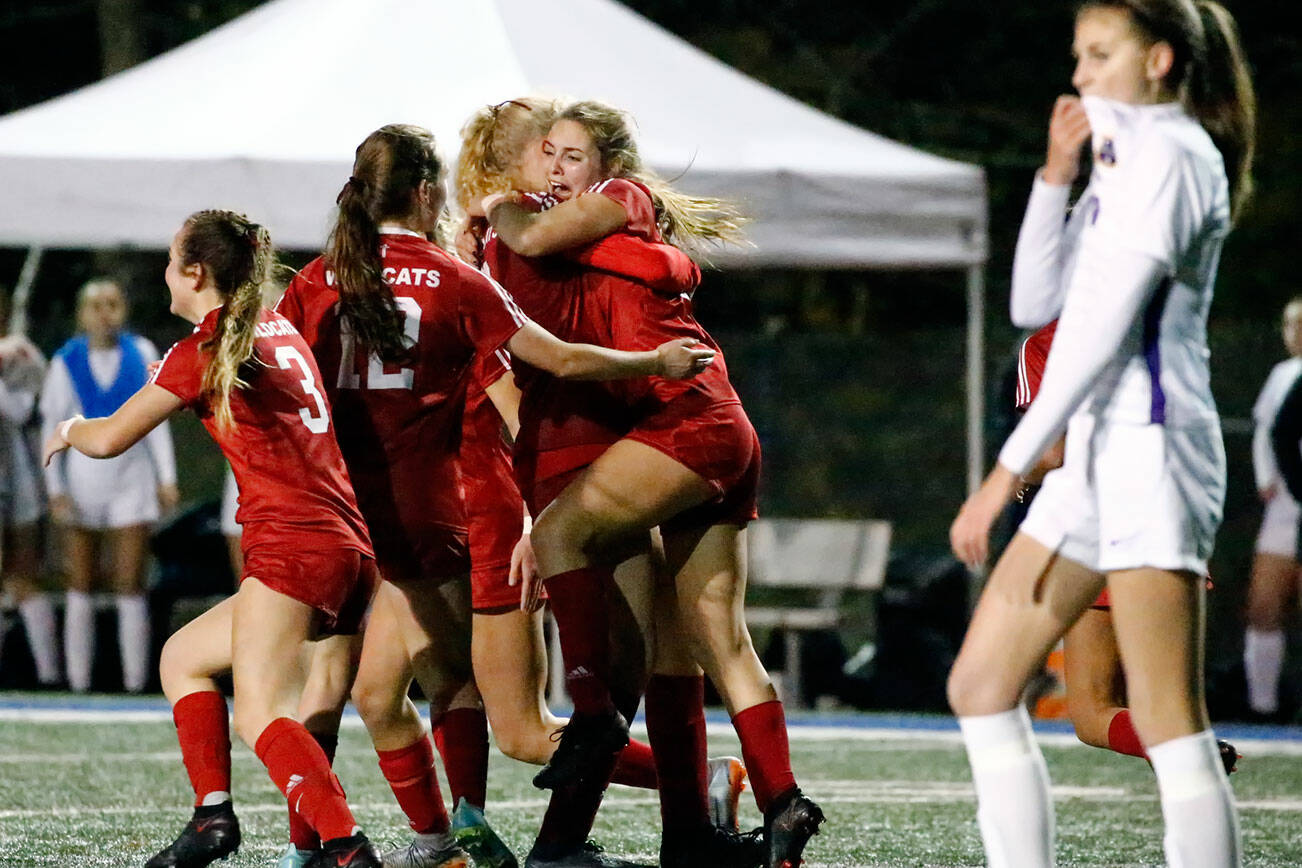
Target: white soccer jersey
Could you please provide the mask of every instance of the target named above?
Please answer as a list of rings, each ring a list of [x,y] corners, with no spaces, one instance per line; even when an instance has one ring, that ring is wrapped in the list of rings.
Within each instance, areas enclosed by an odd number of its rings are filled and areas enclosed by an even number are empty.
[[[1280,362],[1274,366],[1267,378],[1253,407],[1254,431],[1252,443],[1253,464],[1255,481],[1258,491],[1265,491],[1273,485],[1278,488],[1277,494],[1289,495],[1284,488],[1274,456],[1270,434],[1281,403],[1292,385],[1302,373],[1302,358],[1293,357]]]
[[[1090,119],[1095,160],[1091,180],[1069,221],[1055,232],[1048,226],[1053,205],[1043,188],[1035,190],[1027,213],[1038,223],[1019,238],[1014,305],[1024,324],[1059,313],[1060,323],[1039,396],[1000,453],[1000,463],[1017,474],[1026,472],[1077,411],[1106,422],[1183,426],[1218,422],[1210,387],[1206,323],[1220,251],[1229,227],[1229,191],[1221,156],[1202,127],[1178,104],[1130,105],[1088,96],[1082,100]],[[1037,290],[1029,285],[1038,273],[1041,281]]]

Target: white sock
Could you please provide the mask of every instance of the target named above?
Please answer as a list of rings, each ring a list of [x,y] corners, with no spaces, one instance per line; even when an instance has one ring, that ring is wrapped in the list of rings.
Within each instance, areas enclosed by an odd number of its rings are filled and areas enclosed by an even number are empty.
[[[1213,733],[1209,730],[1163,742],[1148,749],[1148,755],[1157,779],[1165,826],[1164,847],[1168,865],[1172,868],[1224,868],[1241,865],[1241,845],[1238,819],[1231,792]]]
[[[121,660],[124,686],[128,692],[139,693],[143,691],[148,679],[150,640],[150,628],[147,604],[144,595],[117,595],[115,599],[118,618],[118,641]]]
[[[60,675],[56,635],[56,624],[53,606],[49,598],[44,594],[36,594],[23,601],[19,606],[19,611],[23,621],[29,646],[33,657],[39,682],[46,685],[58,682]]]
[[[1252,710],[1261,714],[1275,714],[1278,710],[1278,689],[1285,653],[1285,635],[1283,630],[1262,630],[1250,627],[1245,631],[1244,664],[1249,704]]]
[[[1043,868],[1054,865],[1054,815],[1047,769],[1041,752],[1033,737],[1029,718],[1023,706],[997,714],[958,718],[968,755],[978,799],[978,819],[989,868]]]
[[[66,594],[64,629],[64,646],[69,687],[76,692],[85,692],[90,690],[95,642],[95,615],[91,594],[70,589]]]

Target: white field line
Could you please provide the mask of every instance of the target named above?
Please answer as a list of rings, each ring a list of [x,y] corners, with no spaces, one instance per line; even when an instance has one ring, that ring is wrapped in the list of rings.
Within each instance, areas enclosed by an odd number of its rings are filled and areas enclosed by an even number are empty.
[[[899,780],[862,781],[827,781],[811,780],[808,787],[821,793],[819,801],[824,804],[919,804],[975,801],[972,785],[961,782],[923,782]],[[104,808],[68,807],[0,810],[0,820],[66,817],[144,815],[167,813],[185,814],[188,809],[136,806],[116,806]],[[1149,794],[1130,794],[1118,787],[1054,786],[1051,793],[1058,800],[1075,799],[1098,802],[1151,802],[1156,798]],[[617,786],[609,792],[605,801],[606,808],[617,810],[650,807],[658,804],[655,797],[642,791]],[[1302,800],[1293,798],[1238,801],[1239,809],[1287,812],[1302,812]],[[493,810],[540,810],[546,807],[547,799],[537,798],[493,801]],[[280,813],[286,809],[283,802],[253,804],[241,803],[236,808],[241,815]],[[379,812],[393,810],[391,801],[354,803],[350,806],[356,811]]]
[[[912,742],[916,744],[897,748],[911,750],[919,742],[961,746],[961,735],[956,731],[897,727],[804,725],[792,722],[787,728],[791,739],[806,742],[833,742],[838,741],[871,742],[888,751],[890,742]],[[0,722],[59,723],[80,724],[173,722],[169,710],[109,710],[30,708],[0,708]],[[1235,739],[1234,745],[1244,756],[1302,756],[1302,740],[1250,739]],[[1041,733],[1035,735],[1041,746],[1057,748],[1087,748],[1075,736],[1067,733]],[[733,728],[727,723],[708,723],[707,734],[713,737],[736,737]],[[363,727],[360,718],[351,710],[343,718],[342,727],[355,729]],[[643,739],[646,735],[645,724],[637,723],[632,728],[634,733]]]

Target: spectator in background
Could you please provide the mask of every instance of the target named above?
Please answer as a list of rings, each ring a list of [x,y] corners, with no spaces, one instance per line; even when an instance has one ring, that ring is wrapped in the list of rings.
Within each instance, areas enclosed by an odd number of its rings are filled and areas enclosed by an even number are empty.
[[[149,676],[149,617],[142,583],[150,526],[177,504],[176,468],[170,431],[164,422],[141,442],[114,459],[97,461],[75,452],[58,455],[45,472],[52,518],[65,529],[64,550],[67,591],[64,637],[69,687],[80,693],[90,689],[95,637],[95,620],[90,593],[99,566],[107,561],[118,614],[118,636],[124,687],[133,693],[144,690]],[[77,298],[77,333],[53,357],[39,400],[47,440],[60,420],[80,414],[90,417],[109,416],[146,383],[146,366],[160,357],[153,343],[124,329],[127,307],[122,288],[113,280],[95,279],[82,286]]]
[[[1283,309],[1282,339],[1291,357],[1274,365],[1254,405],[1253,467],[1256,486],[1265,509],[1257,539],[1247,600],[1247,623],[1244,642],[1244,666],[1250,710],[1259,715],[1270,716],[1278,714],[1279,682],[1285,655],[1284,617],[1295,599],[1298,576],[1298,533],[1302,510],[1286,486],[1272,450],[1271,431],[1286,395],[1302,373],[1302,296],[1293,298]],[[1291,448],[1297,452],[1296,437]]]
[[[0,589],[11,596],[23,621],[40,685],[53,686],[60,681],[55,620],[52,603],[36,584],[40,568],[40,521],[46,512],[46,505],[39,467],[39,445],[36,439],[36,404],[46,366],[44,356],[23,334],[9,334],[9,294],[0,286],[0,583]],[[4,638],[4,623],[0,619],[0,649]]]

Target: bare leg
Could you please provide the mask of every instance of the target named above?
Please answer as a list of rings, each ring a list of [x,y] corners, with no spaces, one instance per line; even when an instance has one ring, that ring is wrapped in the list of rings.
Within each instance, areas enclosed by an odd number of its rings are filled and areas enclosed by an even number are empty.
[[[992,866],[1048,866],[1053,864],[1053,813],[1047,769],[1019,699],[1046,654],[1099,593],[1104,577],[1060,556],[1027,535],[1018,533],[1001,556],[980,598],[947,684],[950,703],[959,719],[978,797],[978,818],[988,863]]]
[[[1250,707],[1259,714],[1270,715],[1278,713],[1278,690],[1285,654],[1284,622],[1293,605],[1299,572],[1297,562],[1292,558],[1270,553],[1257,553],[1254,558],[1247,602],[1247,628],[1245,633],[1244,666]]]
[[[1068,712],[1078,737],[1083,743],[1102,748],[1110,748],[1109,729],[1115,716],[1125,709],[1125,688],[1111,615],[1108,611],[1091,608],[1085,611],[1064,636],[1065,675]]]
[[[489,615],[473,614],[472,652],[475,676],[481,692],[485,709],[499,749],[509,757],[541,766],[549,759],[556,746],[550,737],[565,721],[552,714],[545,701],[546,661],[541,612],[532,613],[515,610],[507,613]]]
[[[666,536],[665,542],[668,561],[674,572],[680,618],[696,660],[718,689],[730,713],[734,716],[745,709],[777,699],[772,683],[754,649],[744,616],[746,558],[744,529],[734,525],[717,525],[706,529]]]
[[[1205,625],[1205,587],[1202,575],[1152,569],[1137,569],[1111,573],[1107,579],[1115,627],[1128,687],[1132,717],[1148,751],[1158,782],[1166,828],[1165,847],[1169,864],[1189,867],[1239,865],[1241,854],[1237,816],[1219,754],[1208,720],[1203,689],[1203,640]]]
[[[164,645],[160,659],[160,678],[164,694],[173,705],[186,695],[207,691],[217,692],[219,688],[213,677],[232,669],[232,632],[235,603],[235,596],[224,600],[177,630]]]

